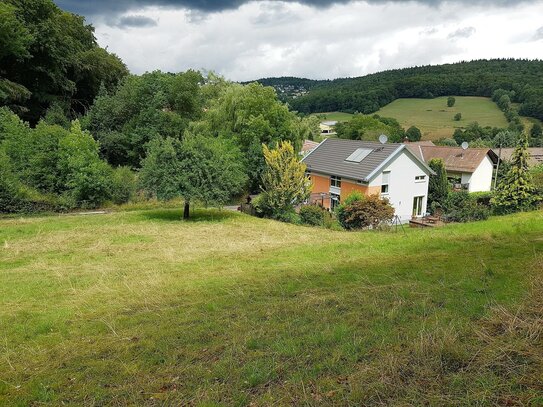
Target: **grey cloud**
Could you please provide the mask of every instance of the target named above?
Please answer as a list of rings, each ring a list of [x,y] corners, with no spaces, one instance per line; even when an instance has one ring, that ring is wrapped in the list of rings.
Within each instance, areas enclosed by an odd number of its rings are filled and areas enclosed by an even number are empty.
[[[141,15],[127,15],[129,16],[124,16],[115,21],[111,21],[108,25],[117,27],[122,28],[136,28],[153,27],[157,25],[157,22],[153,19],[149,17]]]
[[[543,26],[542,26],[537,29],[535,34],[534,35],[533,39],[537,41],[538,40],[542,40],[543,38]]]
[[[476,31],[477,30],[473,27],[466,27],[458,29],[457,30],[449,34],[448,38],[450,39],[461,38],[468,38],[472,36]]]
[[[267,7],[261,7],[261,12],[254,18],[252,20],[253,23],[259,25],[267,25],[271,24],[275,25],[298,21],[300,17],[294,13],[291,12],[285,8],[284,3],[277,3],[271,5]]]
[[[137,0],[96,0],[92,1],[82,0],[55,0],[60,7],[69,11],[86,16],[105,16],[114,13],[123,13],[127,11],[149,6],[154,6],[180,8],[184,8],[206,12],[217,12],[230,9],[235,9],[252,0]],[[462,3],[472,5],[476,4],[501,7],[506,6],[513,6],[523,3],[528,2],[528,0],[416,0],[416,2],[430,6],[438,6],[443,3],[450,2]],[[343,4],[348,3],[352,0],[283,0],[287,2],[297,2],[303,4],[320,8],[327,7],[337,4]],[[366,0],[371,4],[402,3],[408,3],[413,0]]]

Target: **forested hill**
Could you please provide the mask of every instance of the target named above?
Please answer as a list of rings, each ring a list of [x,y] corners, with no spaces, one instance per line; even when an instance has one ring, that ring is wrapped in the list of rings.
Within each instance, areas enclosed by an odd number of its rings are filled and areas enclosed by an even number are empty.
[[[304,113],[336,111],[371,113],[398,98],[430,98],[449,95],[468,96],[491,96],[494,90],[501,88],[510,91],[514,91],[513,102],[520,103],[519,114],[536,117],[543,120],[543,60],[494,59],[494,60],[481,60],[433,66],[425,66],[385,71],[361,77],[319,81],[297,78],[269,78],[258,80],[262,84],[275,87],[282,98],[290,103],[293,108]]]

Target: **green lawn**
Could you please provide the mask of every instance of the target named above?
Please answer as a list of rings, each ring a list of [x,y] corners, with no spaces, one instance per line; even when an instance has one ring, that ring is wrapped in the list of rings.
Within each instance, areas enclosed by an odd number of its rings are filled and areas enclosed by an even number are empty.
[[[325,112],[321,113],[318,113],[312,114],[321,118],[322,118],[322,121],[332,121],[345,122],[351,120],[351,119],[353,115],[349,113],[339,112]]]
[[[398,99],[380,109],[377,113],[382,116],[396,118],[406,129],[413,125],[421,129],[425,140],[434,140],[444,137],[452,137],[455,128],[464,127],[472,122],[478,122],[481,126],[504,127],[508,126],[505,116],[491,99],[482,97],[466,97],[456,96],[456,102],[454,107],[447,107],[447,97],[440,97],[433,99]],[[459,112],[462,114],[462,119],[454,122],[454,115]]]
[[[0,405],[256,405],[523,405],[543,403],[543,329],[541,275],[543,267],[543,213],[534,212],[429,230],[349,233],[289,225],[225,211],[197,211],[192,221],[181,221],[181,209],[156,209],[88,216],[60,216],[0,219]]]

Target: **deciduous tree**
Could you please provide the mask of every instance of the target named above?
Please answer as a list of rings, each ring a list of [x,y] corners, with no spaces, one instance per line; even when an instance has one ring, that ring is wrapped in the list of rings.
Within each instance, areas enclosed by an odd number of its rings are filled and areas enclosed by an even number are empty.
[[[189,135],[182,141],[173,138],[156,139],[151,142],[147,156],[143,162],[140,178],[142,185],[149,193],[154,194],[159,200],[166,200],[181,196],[184,200],[184,219],[189,218],[190,204],[197,201],[207,205],[224,205],[235,195],[241,193],[247,182],[247,178],[240,152],[236,145],[230,141],[220,138],[212,138],[199,135]]]
[[[422,136],[420,129],[414,126],[411,126],[406,132],[406,137],[407,137],[409,141],[413,142],[420,141]]]

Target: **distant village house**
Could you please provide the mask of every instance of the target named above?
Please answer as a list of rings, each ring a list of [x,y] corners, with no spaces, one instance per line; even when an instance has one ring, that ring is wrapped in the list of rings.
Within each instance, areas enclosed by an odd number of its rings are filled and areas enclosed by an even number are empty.
[[[405,144],[409,150],[419,158],[427,163],[432,159],[442,159],[446,167],[447,175],[456,189],[464,189],[470,192],[482,192],[491,190],[494,173],[494,169],[499,159],[492,149],[486,148],[468,148],[464,150],[460,147],[436,146],[430,141],[424,141]]]

